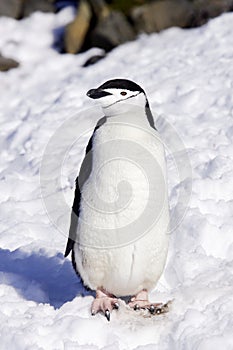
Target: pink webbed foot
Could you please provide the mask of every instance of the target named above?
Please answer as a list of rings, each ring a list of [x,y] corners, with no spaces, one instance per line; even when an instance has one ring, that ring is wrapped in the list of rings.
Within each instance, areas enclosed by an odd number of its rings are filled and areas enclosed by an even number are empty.
[[[96,293],[96,297],[92,303],[91,312],[92,315],[96,315],[98,312],[102,312],[104,314],[108,321],[110,321],[110,315],[113,309],[118,309],[119,307],[118,301],[116,297],[111,294],[110,294],[105,291],[101,290],[97,290]]]
[[[132,297],[129,303],[129,306],[135,310],[146,309],[152,314],[159,314],[168,312],[168,303],[165,304],[161,303],[150,303],[148,299],[148,294],[147,290],[141,290],[136,296]]]

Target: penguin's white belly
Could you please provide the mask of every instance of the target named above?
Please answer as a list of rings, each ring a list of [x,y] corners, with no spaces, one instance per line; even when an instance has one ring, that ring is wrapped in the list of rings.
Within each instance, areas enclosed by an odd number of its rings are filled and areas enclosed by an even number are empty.
[[[77,236],[77,240],[74,247],[76,266],[84,282],[92,289],[103,288],[117,296],[129,295],[134,294],[144,288],[153,289],[162,272],[166,261],[168,242],[168,233],[169,217],[167,196],[164,152],[162,144],[157,133],[152,130],[145,130],[132,126],[112,125],[107,123],[98,130],[94,142],[91,175],[83,187]]]

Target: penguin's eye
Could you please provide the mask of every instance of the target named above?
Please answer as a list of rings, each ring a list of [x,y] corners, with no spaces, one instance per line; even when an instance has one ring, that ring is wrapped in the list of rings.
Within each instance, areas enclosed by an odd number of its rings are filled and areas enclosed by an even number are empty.
[[[121,94],[123,96],[127,95],[127,92],[123,91],[119,94]]]

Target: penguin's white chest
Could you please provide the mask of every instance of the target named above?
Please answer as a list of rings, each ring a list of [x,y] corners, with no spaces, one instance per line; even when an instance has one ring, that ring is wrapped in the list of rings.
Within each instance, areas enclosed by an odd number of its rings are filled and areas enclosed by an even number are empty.
[[[164,151],[159,135],[152,128],[138,125],[111,122],[103,125],[96,133],[90,158],[92,165],[91,175],[83,187],[77,236],[77,242],[74,249],[76,263],[81,276],[86,284],[93,289],[102,287],[116,295],[126,295],[133,294],[144,288],[150,289],[154,286],[161,274],[165,263],[168,242],[167,233],[169,222]]]

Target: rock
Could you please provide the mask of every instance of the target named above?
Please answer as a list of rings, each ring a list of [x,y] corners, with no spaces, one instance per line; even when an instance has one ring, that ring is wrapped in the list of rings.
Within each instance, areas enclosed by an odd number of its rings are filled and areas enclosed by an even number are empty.
[[[71,6],[75,8],[79,7],[78,6],[78,1],[76,0],[55,0],[54,3],[56,10],[57,11],[59,11],[66,7]]]
[[[20,18],[22,9],[22,0],[0,0],[0,16],[6,16],[11,17],[16,19]]]
[[[19,63],[13,59],[4,57],[0,54],[0,71],[8,71],[9,69],[16,68],[19,66]]]
[[[110,11],[106,16],[100,18],[97,25],[91,34],[91,44],[98,47],[102,48],[107,52],[113,48],[123,43],[135,39],[135,33],[131,26],[128,22],[125,16],[121,13],[117,11]]]
[[[86,50],[92,47],[98,47],[103,49],[107,52],[116,46],[120,44],[135,38],[135,34],[131,26],[124,15],[117,11],[111,11],[103,0],[81,0],[75,20],[66,27],[64,41],[65,51],[69,53],[75,53]]]
[[[83,67],[87,67],[96,63],[106,57],[106,55],[104,54],[100,55],[95,55],[89,58],[83,65]]]
[[[114,10],[116,10],[122,12],[126,15],[128,15],[131,9],[136,6],[142,5],[147,2],[149,1],[147,0],[126,0],[128,1],[122,0],[110,0],[106,2],[108,3],[110,8]]]
[[[193,20],[194,14],[194,8],[191,2],[184,0],[166,0],[162,1],[153,2],[134,8],[131,12],[131,17],[134,24],[136,28],[137,32],[144,32],[148,33],[157,32],[170,27],[176,26],[184,28],[190,26]]]
[[[195,18],[194,23],[195,26],[199,26],[207,22],[208,19],[213,18],[219,15],[224,12],[231,11],[233,10],[233,0],[194,0],[193,3],[195,10],[196,14]]]
[[[92,14],[90,6],[86,0],[81,0],[79,5],[77,14],[74,20],[69,24],[67,26],[65,29],[64,42],[65,50],[67,53],[71,53],[74,54],[78,52],[82,49],[87,33],[89,29],[92,16]]]
[[[88,0],[88,1],[91,6],[93,13],[96,17],[98,19],[105,17],[109,14],[110,10],[108,5],[106,4],[105,0]]]
[[[23,4],[22,17],[24,17],[28,16],[34,12],[36,11],[47,12],[55,12],[55,9],[54,0],[23,0]]]

